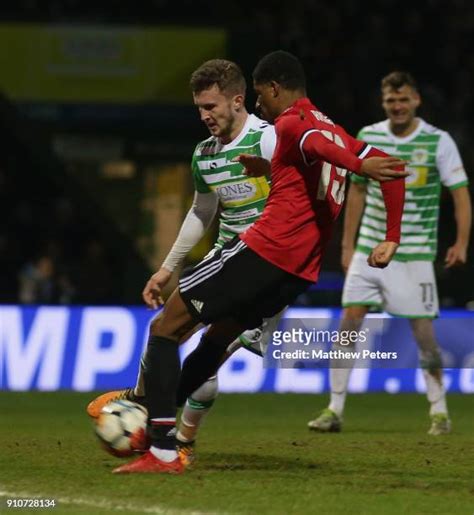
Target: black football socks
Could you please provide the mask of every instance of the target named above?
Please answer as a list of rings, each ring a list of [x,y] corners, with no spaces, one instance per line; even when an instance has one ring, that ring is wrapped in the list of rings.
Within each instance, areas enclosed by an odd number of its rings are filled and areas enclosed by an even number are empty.
[[[227,345],[219,345],[204,335],[199,344],[193,352],[188,355],[184,361],[176,399],[177,406],[183,406],[187,398],[209,378],[216,374],[227,349]]]
[[[178,343],[168,338],[150,335],[144,361],[144,377],[148,411],[151,427],[152,445],[161,449],[167,449],[174,450],[176,445],[175,437],[176,431],[176,394],[180,378],[180,370],[179,347]]]

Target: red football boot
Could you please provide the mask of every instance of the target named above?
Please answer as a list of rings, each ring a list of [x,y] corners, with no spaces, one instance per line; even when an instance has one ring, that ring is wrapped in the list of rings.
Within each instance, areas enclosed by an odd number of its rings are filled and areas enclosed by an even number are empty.
[[[146,453],[136,459],[113,470],[113,473],[156,473],[179,474],[184,473],[185,467],[178,457],[171,462],[166,462],[159,459],[154,456],[151,451],[147,451]]]

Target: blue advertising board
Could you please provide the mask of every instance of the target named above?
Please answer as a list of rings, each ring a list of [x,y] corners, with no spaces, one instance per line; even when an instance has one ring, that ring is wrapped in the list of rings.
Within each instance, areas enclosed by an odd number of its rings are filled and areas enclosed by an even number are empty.
[[[17,391],[36,390],[48,391],[61,389],[81,391],[114,389],[134,385],[140,356],[146,344],[149,321],[155,314],[141,307],[77,307],[47,306],[27,307],[12,305],[0,306],[0,389]],[[285,392],[320,393],[328,390],[328,367],[298,368],[270,368],[260,357],[241,349],[222,366],[219,373],[219,389],[223,392]],[[421,372],[416,365],[416,346],[407,320],[394,319],[385,314],[383,344],[393,349],[403,349],[404,359],[394,366],[356,368],[352,374],[348,389],[353,392],[385,391],[393,393],[402,392],[424,392],[424,383]],[[442,347],[446,365],[450,367],[445,369],[445,385],[450,392],[474,393],[474,312],[450,311],[443,313],[435,325],[437,338]],[[325,309],[290,308],[279,328],[285,327],[289,319],[317,320],[321,329],[337,328],[340,310]],[[199,332],[181,348],[183,357],[198,343]]]

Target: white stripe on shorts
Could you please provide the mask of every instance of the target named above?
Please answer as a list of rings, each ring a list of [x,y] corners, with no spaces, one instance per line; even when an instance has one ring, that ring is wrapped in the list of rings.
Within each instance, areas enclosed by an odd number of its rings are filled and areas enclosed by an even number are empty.
[[[191,275],[180,280],[180,285],[187,286],[188,283],[198,277],[203,272],[209,271],[219,265],[221,259],[228,254],[240,249],[244,243],[242,240],[238,241],[233,248],[221,250],[220,254],[221,258],[218,259],[215,252],[213,256],[209,257],[212,261],[206,258],[202,261],[196,265],[195,269]]]
[[[195,269],[191,276],[186,277],[179,281],[180,286],[187,286],[190,282],[218,267],[221,263],[221,259],[216,259],[216,256],[214,254],[212,261],[203,266],[204,262],[203,260],[197,265]],[[240,244],[245,242],[238,242],[235,247],[230,249],[226,249],[221,251],[221,258],[227,257],[227,254],[235,252],[237,245],[240,248],[237,251],[241,248]]]
[[[223,267],[225,262],[232,257],[241,251],[246,248],[246,244],[241,240],[232,248],[223,250],[220,255],[221,259],[208,264],[204,267],[195,271],[193,274],[179,282],[180,291],[184,292],[206,280],[220,271]]]
[[[202,282],[213,275],[214,275],[223,268],[224,263],[230,258],[245,248],[246,246],[244,242],[240,242],[233,248],[223,250],[220,255],[220,259],[208,264],[204,267],[197,270],[190,276],[183,279],[180,283],[180,288],[182,291],[186,291],[190,288]]]

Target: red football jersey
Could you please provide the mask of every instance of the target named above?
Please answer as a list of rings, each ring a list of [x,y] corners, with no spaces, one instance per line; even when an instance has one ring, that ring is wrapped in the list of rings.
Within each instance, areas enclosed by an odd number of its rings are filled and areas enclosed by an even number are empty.
[[[271,163],[271,190],[262,216],[245,232],[241,235],[241,239],[255,252],[268,261],[284,270],[314,283],[318,278],[323,252],[330,238],[335,221],[342,207],[345,193],[345,182],[347,170],[359,172],[363,157],[375,155],[381,156],[385,154],[352,137],[341,127],[336,125],[313,105],[309,99],[301,98],[279,116],[275,121],[277,144]],[[390,229],[387,233],[388,239],[399,241],[400,224],[404,198],[404,180],[397,180],[382,184],[403,183],[396,185],[396,201],[386,205]]]

